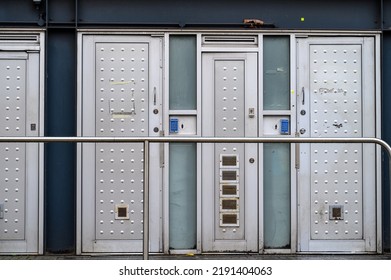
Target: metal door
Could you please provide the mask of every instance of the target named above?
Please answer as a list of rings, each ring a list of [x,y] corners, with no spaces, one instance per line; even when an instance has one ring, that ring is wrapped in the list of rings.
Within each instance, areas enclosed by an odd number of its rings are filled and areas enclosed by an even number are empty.
[[[5,143],[0,145],[0,177],[2,181],[0,192],[0,253],[39,253],[40,228],[39,223],[39,144]],[[39,72],[39,52],[16,51],[12,52],[0,51],[0,136],[16,137],[25,136],[38,136],[39,126]]]
[[[202,248],[203,252],[212,251],[258,251],[258,223],[257,188],[258,184],[257,169],[258,162],[257,153],[257,144],[203,144],[202,149]],[[258,73],[257,53],[204,53],[202,57],[202,135],[213,137],[257,137],[257,81]]]
[[[299,251],[376,251],[376,245],[376,153],[374,145],[352,144],[305,144],[297,146],[299,153],[298,179],[299,209]],[[374,42],[373,38],[310,38],[306,39],[298,39],[298,70],[297,131],[301,137],[375,137],[375,127]]]
[[[81,99],[82,103],[82,124],[81,135],[86,136],[144,137],[151,136],[159,136],[161,128],[161,61],[162,43],[160,38],[123,36],[89,36],[85,35],[83,39],[83,86]],[[83,146],[81,153],[82,162],[81,171],[81,228],[82,252],[141,252],[143,235],[143,143],[118,144],[98,143]],[[154,144],[151,148],[150,169],[151,206],[150,213],[151,217],[150,250],[156,252],[162,250],[161,217],[161,172],[159,146]]]

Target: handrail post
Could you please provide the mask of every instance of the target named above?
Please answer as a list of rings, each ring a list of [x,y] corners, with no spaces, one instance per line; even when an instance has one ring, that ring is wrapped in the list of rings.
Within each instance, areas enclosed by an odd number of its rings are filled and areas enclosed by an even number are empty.
[[[149,257],[149,141],[145,139],[144,144],[144,179],[143,202],[143,259],[148,261]]]

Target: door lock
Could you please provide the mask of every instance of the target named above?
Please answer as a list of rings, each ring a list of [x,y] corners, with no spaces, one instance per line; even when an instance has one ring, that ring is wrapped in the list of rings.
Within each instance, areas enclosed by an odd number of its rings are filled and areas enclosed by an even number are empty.
[[[306,131],[306,129],[302,128],[300,130],[301,135],[302,133],[303,135]]]
[[[301,110],[300,113],[300,114],[304,116],[306,113],[306,111],[305,110]]]

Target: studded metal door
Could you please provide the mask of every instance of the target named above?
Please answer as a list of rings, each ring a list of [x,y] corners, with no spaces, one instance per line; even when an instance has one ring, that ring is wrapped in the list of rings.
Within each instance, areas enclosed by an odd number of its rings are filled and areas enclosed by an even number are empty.
[[[39,230],[38,203],[38,145],[22,143],[5,143],[0,145],[0,177],[2,181],[0,191],[0,252],[11,253],[15,252],[28,253],[38,253],[38,234]],[[38,136],[38,130],[39,70],[38,53],[16,52],[0,52],[0,136],[14,137],[29,136]]]
[[[202,146],[202,175],[203,195],[202,200],[203,222],[202,251],[257,251],[257,157],[257,145],[240,144],[208,144]],[[203,54],[203,136],[226,137],[248,137],[257,135],[257,55],[248,53],[232,54],[210,54]]]
[[[159,135],[160,125],[160,119],[155,117],[160,115],[159,95],[160,89],[160,76],[154,74],[160,72],[159,48],[154,45],[160,46],[160,38],[156,42],[150,38],[142,40],[135,40],[128,37],[128,42],[122,42],[100,38],[95,40],[94,49],[94,69],[95,77],[94,81],[95,95],[92,104],[86,104],[83,110],[95,109],[94,118],[90,124],[95,131],[90,130],[97,136],[120,137],[143,137]],[[94,219],[94,225],[89,230],[91,240],[86,240],[85,250],[113,252],[140,252],[143,236],[143,197],[144,165],[143,143],[116,144],[108,143],[99,143],[95,145],[93,156],[84,159],[87,164],[91,164],[95,167],[90,170],[94,175],[88,185],[92,187],[90,190],[93,197],[84,199],[82,208],[93,206],[85,212],[92,216],[84,219]],[[159,195],[160,160],[154,160],[151,165],[151,172],[157,179],[152,179],[152,190]],[[153,206],[151,213],[159,216],[152,219],[155,222],[160,219],[160,206],[159,197],[157,203],[152,197]],[[153,243],[152,250],[159,251],[161,236],[152,234],[153,238],[158,238]],[[152,146],[151,154],[156,154],[156,146]],[[86,108],[95,103],[95,108]],[[93,248],[89,247],[92,243]]]
[[[373,232],[376,219],[376,207],[373,199],[376,188],[374,167],[376,163],[374,155],[375,151],[373,147],[366,147],[362,144],[310,144],[300,146],[299,192],[301,217],[307,222],[301,223],[301,250],[330,251],[360,251],[373,250],[376,237],[368,233]],[[374,121],[375,111],[373,106],[375,97],[373,82],[366,77],[374,74],[374,69],[364,65],[371,65],[363,55],[369,53],[364,49],[368,48],[363,39],[354,39],[339,43],[323,40],[315,41],[307,40],[299,41],[300,50],[299,65],[298,128],[300,135],[306,137],[355,137],[374,136],[373,131]]]

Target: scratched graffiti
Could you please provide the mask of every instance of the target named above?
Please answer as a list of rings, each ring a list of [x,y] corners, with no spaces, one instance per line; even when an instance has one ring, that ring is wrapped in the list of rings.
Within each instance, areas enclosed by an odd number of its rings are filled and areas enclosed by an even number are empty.
[[[319,88],[319,93],[323,94],[338,93],[342,93],[346,94],[346,91],[341,88]]]

